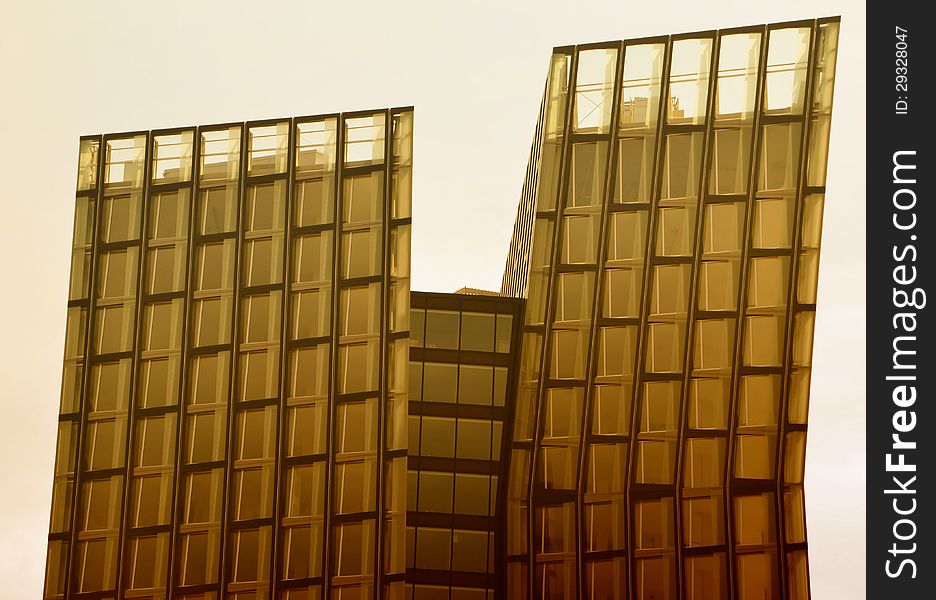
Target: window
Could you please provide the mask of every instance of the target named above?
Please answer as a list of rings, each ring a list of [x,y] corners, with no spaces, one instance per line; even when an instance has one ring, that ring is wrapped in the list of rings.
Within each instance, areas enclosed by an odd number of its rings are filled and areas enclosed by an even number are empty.
[[[639,137],[635,138],[623,138],[619,140],[618,157],[618,166],[614,190],[614,203],[644,203],[649,202],[649,193],[652,183],[652,169],[654,161],[655,139],[651,137]]]
[[[281,237],[248,240],[244,242],[243,271],[245,285],[249,287],[277,283],[281,282],[281,264],[282,256]]]
[[[363,175],[345,177],[343,185],[343,223],[347,225],[378,222],[382,221],[383,203],[383,172],[378,171]]]
[[[245,410],[237,414],[237,440],[235,460],[263,459],[273,459],[275,454],[276,406],[271,406],[261,409]]]
[[[777,420],[780,394],[780,377],[776,375],[748,375],[741,377],[738,425],[743,427],[772,426],[777,424]]]
[[[497,478],[484,475],[478,475],[466,473],[455,473],[454,477],[455,482],[454,501],[454,513],[459,514],[485,516],[493,515],[495,507],[491,500],[496,495]]]
[[[144,308],[143,324],[144,330],[144,340],[143,347],[144,351],[162,350],[162,351],[179,349],[181,340],[182,316],[184,305],[184,299],[176,299],[171,301],[147,304]]]
[[[163,193],[154,194],[150,201],[150,213],[149,234],[150,240],[166,240],[184,238],[187,234],[187,191],[174,191]]]
[[[376,450],[377,432],[377,400],[371,399],[366,401],[356,402],[344,402],[338,405],[337,409],[335,437],[335,448],[338,453],[351,453],[372,452]]]
[[[175,446],[176,420],[174,414],[170,413],[162,416],[141,418],[137,422],[136,434],[138,446],[136,462],[136,466],[142,467],[163,466],[172,465],[174,461]]]
[[[195,346],[209,346],[229,343],[231,326],[231,297],[219,297],[215,298],[197,299],[193,302]]]
[[[777,29],[770,32],[767,57],[765,100],[765,112],[769,114],[801,114],[803,109],[811,31],[809,27],[803,28]]]
[[[457,424],[456,457],[460,459],[492,460],[492,421],[459,418]]]
[[[285,479],[287,491],[286,512],[286,517],[321,517],[324,513],[325,462],[321,461],[312,464],[287,467]]]
[[[369,229],[349,231],[342,234],[342,258],[341,269],[342,277],[346,279],[379,275],[382,270],[383,243],[382,238],[382,229],[379,225]]]
[[[189,464],[197,463],[210,462],[223,459],[225,454],[226,410],[220,409],[213,412],[202,412],[189,415],[186,429],[188,438],[186,459]]]
[[[597,256],[597,241],[600,218],[600,214],[592,213],[593,214],[564,216],[562,220],[562,233],[561,262],[565,264],[595,264]]]
[[[271,535],[270,526],[255,529],[235,530],[231,536],[232,583],[243,582],[267,581],[269,576],[268,569],[270,554],[270,541]]]
[[[749,126],[744,128],[733,128],[715,129],[709,176],[709,192],[713,194],[746,194],[748,178],[751,144],[751,130]]]
[[[455,476],[461,476],[453,473],[421,471],[418,474],[418,508],[419,512],[443,513],[451,513],[453,509],[453,487]],[[487,498],[487,477],[484,477],[484,497]]]
[[[134,296],[136,292],[136,279],[138,250],[135,246],[121,250],[102,253],[99,259],[98,273],[99,281],[99,288],[98,297],[102,299],[119,298],[126,298]]]
[[[695,237],[695,207],[677,207],[661,208],[658,215],[659,219],[657,227],[656,256],[689,256],[693,254],[693,248]]]
[[[637,502],[634,511],[636,544],[638,549],[669,549],[673,547],[674,530],[673,499],[668,497],[655,500]]]
[[[775,542],[774,527],[774,500],[772,492],[756,495],[738,496],[734,498],[734,525],[735,543],[739,546],[769,544]]]
[[[331,305],[331,289],[326,287],[294,293],[291,296],[293,313],[291,339],[303,339],[327,336],[330,329]]]
[[[487,531],[472,531],[455,529],[452,533],[452,563],[451,567],[453,571],[464,571],[482,573],[488,572],[488,543],[493,534]]]
[[[116,419],[112,419],[89,421],[87,425],[87,430],[84,442],[85,446],[85,458],[88,470],[110,469],[124,466],[124,458],[126,435],[126,416]]]
[[[199,201],[199,233],[204,236],[232,231],[236,229],[236,207],[237,189],[236,184],[231,186],[202,189]]]
[[[644,391],[641,405],[639,426],[641,433],[670,432],[675,433],[680,398],[681,384],[677,381],[658,381],[644,383]]]
[[[287,456],[306,456],[324,453],[327,425],[327,407],[323,401],[311,405],[287,407]]]
[[[239,370],[240,400],[247,401],[277,397],[278,393],[280,365],[278,347],[270,350],[265,350],[242,352],[239,358]]]
[[[759,190],[792,190],[796,188],[799,163],[799,152],[801,137],[801,123],[785,123],[767,125],[763,126],[760,165]]]
[[[217,581],[219,553],[218,549],[220,532],[214,531],[181,534],[179,544],[181,552],[180,561],[180,573],[179,577],[181,585],[195,585],[213,583]]]
[[[778,249],[791,247],[792,241],[793,217],[793,202],[791,198],[762,198],[755,200],[755,214],[753,228],[753,237],[752,244],[755,249]]]
[[[688,133],[686,134],[675,134],[667,136],[661,193],[660,200],[673,201],[693,202],[697,199],[703,147],[703,133]]]
[[[761,37],[760,33],[740,33],[721,36],[719,44],[718,72],[716,102],[716,119],[722,120],[735,119],[749,121],[753,118]]]
[[[340,332],[341,336],[352,335],[379,335],[381,323],[380,311],[382,302],[381,293],[382,287],[378,282],[369,285],[343,288],[340,293]]]
[[[734,473],[735,477],[745,479],[770,479],[774,477],[775,447],[775,434],[765,435],[738,435],[737,440],[737,449],[735,453],[735,464]]]
[[[294,283],[319,283],[332,280],[332,232],[326,231],[318,234],[300,236],[295,239],[294,256]]]
[[[427,309],[425,316],[425,348],[457,349],[459,337],[459,313],[455,311],[450,311]]]
[[[695,345],[693,359],[695,370],[718,370],[729,371],[733,364],[733,351],[735,340],[734,332],[735,328],[735,319],[703,319],[696,322],[695,339]]]
[[[592,433],[598,435],[628,435],[631,417],[630,412],[632,387],[623,385],[599,385],[594,387],[594,404],[592,418]]]
[[[559,273],[557,283],[556,312],[555,321],[579,321],[591,319],[592,303],[594,299],[595,276],[594,272],[581,272],[577,273]]]
[[[421,426],[421,439],[420,456],[439,457],[454,458],[455,454],[455,419],[443,417],[422,417]]]
[[[334,528],[334,548],[336,557],[333,568],[335,576],[372,574],[374,560],[373,555],[375,540],[375,525],[373,521],[366,521],[358,523],[337,524]]]
[[[491,406],[492,402],[492,392],[494,388],[494,368],[486,366],[464,365],[458,365],[458,403],[465,404]],[[430,367],[431,363],[426,363],[426,393],[435,393],[435,387],[432,383]],[[437,367],[443,367],[445,372],[450,374],[452,386],[454,383],[454,377],[455,365],[437,365]],[[429,396],[425,396],[427,400],[433,400]]]
[[[164,584],[160,579],[164,577],[168,555],[168,532],[154,536],[143,536],[130,539],[128,543],[128,555],[125,560],[128,572],[128,580],[125,585],[129,589],[163,588]]]
[[[672,98],[669,104],[668,123],[701,123],[705,120],[713,40],[704,39],[681,39],[673,42],[670,70],[670,86],[669,93]]]
[[[248,160],[248,174],[252,176],[285,172],[287,160],[287,150],[289,122],[281,122],[272,125],[249,127],[247,138],[249,151]]]
[[[103,222],[101,223],[102,241],[108,243],[118,242],[138,239],[140,235],[139,213],[140,209],[140,194],[126,194],[105,197],[103,207]]]
[[[587,342],[588,344],[588,329],[555,329],[552,333],[552,355],[550,375],[556,379],[581,379],[585,377]]]
[[[741,249],[743,239],[745,206],[743,202],[727,203],[710,204],[705,207],[705,217],[703,247],[703,254],[738,253]]]
[[[594,49],[579,52],[577,70],[575,80],[575,132],[587,132],[604,133],[609,130],[613,103],[612,99],[616,68],[617,49]]]
[[[461,337],[460,346],[461,350],[491,352],[495,351],[494,343],[495,339],[495,314],[486,313],[465,312],[461,313]],[[509,326],[508,328],[508,344],[509,342]]]
[[[177,246],[168,246],[149,249],[147,255],[147,269],[146,292],[150,294],[157,294],[184,290],[185,262],[185,247],[183,243]]]
[[[648,327],[648,346],[646,354],[646,368],[648,372],[658,373],[677,372],[682,371],[686,325],[682,323],[650,323]]]
[[[789,261],[788,257],[762,257],[751,259],[751,271],[749,283],[748,304],[749,308],[761,308],[784,307],[788,301]]]
[[[702,430],[717,429],[725,429],[727,425],[727,419],[730,377],[703,377],[692,379],[690,385],[689,428]]]
[[[339,393],[352,393],[370,391],[378,389],[378,364],[380,352],[380,344],[376,341],[369,341],[365,342],[345,344],[339,347],[339,367],[338,371],[339,385]]]
[[[329,353],[329,344],[320,344],[316,346],[301,348],[292,351],[291,358],[291,369],[289,393],[291,397],[317,398],[327,396]]]
[[[725,455],[725,438],[688,438],[686,448],[686,456],[684,466],[684,487],[691,488],[712,488],[722,486]]]
[[[745,321],[744,359],[745,366],[779,366],[781,361],[784,326],[782,317],[776,316],[748,316]]]
[[[684,541],[687,546],[692,547],[716,545],[724,543],[724,512],[723,500],[721,496],[684,498],[683,503],[683,519]]]
[[[583,142],[572,145],[572,159],[567,202],[567,207],[579,207],[600,206],[602,202],[607,158],[607,142]]]

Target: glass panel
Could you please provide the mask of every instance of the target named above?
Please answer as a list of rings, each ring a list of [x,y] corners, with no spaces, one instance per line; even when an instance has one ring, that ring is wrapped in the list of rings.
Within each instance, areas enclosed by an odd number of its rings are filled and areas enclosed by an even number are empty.
[[[153,162],[152,179],[154,183],[186,182],[191,180],[193,161],[193,149],[194,131],[185,131],[180,133],[155,136],[153,142]]]
[[[385,132],[385,114],[375,114],[370,116],[350,118],[345,121],[345,139],[344,158],[345,166],[357,166],[382,163],[384,158]]]
[[[613,85],[615,78],[617,49],[596,49],[579,52],[575,92],[575,131],[605,133],[609,130],[612,110]]]
[[[622,128],[640,127],[655,128],[659,117],[660,91],[665,44],[646,44],[648,45],[627,46],[625,50],[622,87],[620,124]]]
[[[286,171],[289,122],[282,122],[274,125],[249,127],[248,132],[248,174],[252,176],[276,173],[282,173]]]
[[[761,37],[760,33],[741,33],[721,37],[719,42],[718,73],[716,101],[716,119],[739,119],[748,121],[753,118]]]
[[[705,120],[712,47],[712,39],[685,39],[673,42],[670,72],[670,94],[668,116],[668,123],[701,123]]]
[[[765,100],[765,112],[769,114],[802,114],[806,81],[811,28],[778,29],[770,32],[767,57]]]

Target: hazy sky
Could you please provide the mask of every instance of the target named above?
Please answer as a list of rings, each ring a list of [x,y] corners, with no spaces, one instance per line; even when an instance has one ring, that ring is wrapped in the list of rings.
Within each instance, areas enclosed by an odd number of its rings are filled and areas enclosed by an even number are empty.
[[[758,3],[746,1],[614,2],[590,1],[356,2],[62,2],[10,0],[0,10],[0,150],[0,278],[6,291],[0,298],[0,494],[0,599],[40,598],[43,578],[62,359],[78,135],[409,105],[415,105],[413,289],[449,292],[466,285],[496,290],[499,284],[552,46],[836,15],[842,18],[823,238],[806,471],[808,533],[813,596],[817,600],[864,597],[864,264],[865,18],[863,2],[811,0]]]

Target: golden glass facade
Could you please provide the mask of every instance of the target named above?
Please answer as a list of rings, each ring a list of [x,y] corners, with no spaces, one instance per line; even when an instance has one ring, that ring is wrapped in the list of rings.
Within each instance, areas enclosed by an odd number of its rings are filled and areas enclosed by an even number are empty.
[[[833,18],[554,49],[500,293],[465,288],[454,294],[409,293],[413,112],[407,108],[87,137],[80,144],[63,375],[44,598],[86,600],[133,598],[195,600],[484,600],[515,599],[760,600],[809,598],[803,479],[812,342],[838,28]]]
[[[65,359],[44,598],[283,599],[401,597],[403,588],[405,503],[412,141],[412,109],[386,110],[81,138]]]
[[[518,299],[494,296],[412,293],[408,479],[407,502],[407,598],[423,599],[488,600],[502,597],[505,520],[503,497],[506,480],[505,453],[509,443],[503,432],[509,430],[516,371],[515,358],[523,303]]]
[[[523,599],[805,599],[809,597],[803,490],[806,423],[821,223],[838,28],[835,18],[554,49],[501,293],[526,299],[506,499],[507,598]]]

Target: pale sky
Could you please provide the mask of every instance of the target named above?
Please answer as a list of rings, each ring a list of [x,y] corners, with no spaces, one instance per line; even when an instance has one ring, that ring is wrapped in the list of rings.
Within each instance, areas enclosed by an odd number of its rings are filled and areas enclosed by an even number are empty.
[[[800,0],[766,3],[696,0],[639,2],[571,1],[381,2],[177,1],[10,2],[0,8],[0,190],[0,278],[7,292],[0,296],[0,482],[0,599],[41,598],[62,362],[74,190],[79,135],[410,105],[415,106],[413,289],[449,292],[463,286],[498,289],[551,51],[556,46],[837,15],[842,17],[825,211],[806,468],[807,520],[812,589],[815,600],[864,597],[864,417],[864,266],[865,4],[852,1]]]

